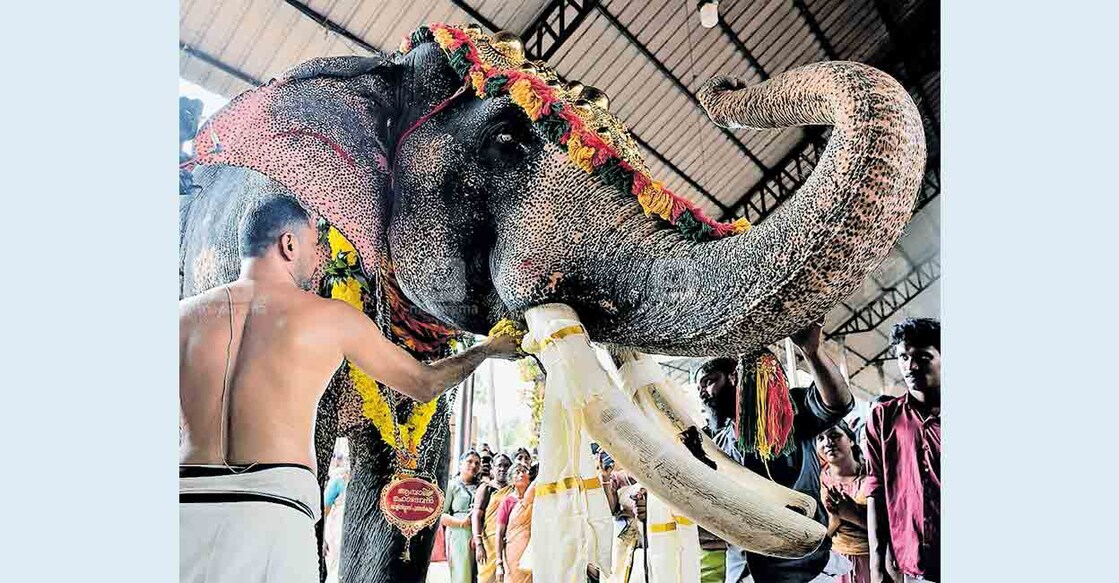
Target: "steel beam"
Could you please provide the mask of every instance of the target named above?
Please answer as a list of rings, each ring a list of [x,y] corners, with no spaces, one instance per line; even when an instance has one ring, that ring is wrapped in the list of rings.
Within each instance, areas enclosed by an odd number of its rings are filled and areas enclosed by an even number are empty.
[[[180,41],[179,45],[180,51],[205,63],[254,87],[265,84],[263,82],[248,74],[222,62],[210,55],[204,52],[194,48]]]
[[[570,38],[590,13],[594,11],[598,3],[598,0],[584,0],[580,2],[573,0],[552,0],[523,32],[521,37],[525,45],[526,56],[532,60],[548,60]]]
[[[895,286],[884,289],[881,295],[863,307],[855,311],[850,318],[826,336],[830,338],[874,330],[909,302],[939,279],[941,272],[939,254],[935,254],[916,266]]]
[[[770,78],[769,74],[760,63],[755,56],[742,41],[737,34],[724,19],[720,17],[718,21],[720,29],[740,53],[745,57],[748,62],[759,74],[762,82]]]
[[[729,208],[715,197],[698,183],[655,149],[644,140],[631,129],[630,134],[639,145],[647,151],[654,157],[682,178],[698,192],[718,207],[721,211],[725,213],[729,212]]]
[[[465,2],[460,0],[451,0],[452,4],[461,9],[481,24],[492,32],[497,32],[503,30],[490,20],[489,20],[475,9]]]
[[[680,78],[675,75],[668,67],[653,54],[651,50],[647,47],[612,14],[603,6],[596,4],[595,6],[600,14],[651,62],[662,74],[676,85],[679,90],[685,94],[699,110],[704,111],[697,97]],[[733,144],[764,173],[772,170],[755,154],[732,132],[725,128],[718,128]]]
[[[932,111],[928,97],[921,84],[919,72],[921,69],[912,55],[912,49],[909,37],[901,32],[899,25],[890,14],[888,4],[883,0],[874,0],[874,6],[887,31],[887,37],[895,47],[906,71],[911,85],[925,106],[926,113],[935,126],[939,126],[938,116]],[[931,11],[935,16],[938,11]]]
[[[818,22],[803,0],[794,0],[793,3],[798,12],[808,25],[810,30],[829,60],[838,60],[838,54],[824,33]]]
[[[880,366],[892,360],[891,354],[892,346],[887,345],[884,349],[874,356],[868,359],[864,359],[865,364],[855,371],[851,376],[853,378],[864,370],[872,366]]]
[[[741,208],[745,217],[752,223],[757,223],[773,212],[780,204],[792,196],[800,188],[811,173],[823,152],[825,147],[820,130],[816,129],[810,131],[791,151],[767,172],[763,176],[761,180],[747,191],[736,203],[723,213],[722,220],[732,219]]]
[[[288,4],[309,18],[315,21],[321,26],[347,39],[368,51],[375,54],[384,54],[384,52],[369,44],[340,25],[330,20],[325,16],[312,9],[307,5],[297,0],[283,0]]]

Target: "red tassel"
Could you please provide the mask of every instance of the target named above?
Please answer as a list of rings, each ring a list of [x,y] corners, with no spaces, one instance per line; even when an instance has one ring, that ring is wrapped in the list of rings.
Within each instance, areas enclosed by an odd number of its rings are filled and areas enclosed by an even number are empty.
[[[766,430],[769,443],[773,444],[773,451],[776,455],[783,450],[791,433],[794,416],[788,382],[782,368],[779,363],[775,363],[775,373],[767,387],[768,393],[769,417],[766,421]]]

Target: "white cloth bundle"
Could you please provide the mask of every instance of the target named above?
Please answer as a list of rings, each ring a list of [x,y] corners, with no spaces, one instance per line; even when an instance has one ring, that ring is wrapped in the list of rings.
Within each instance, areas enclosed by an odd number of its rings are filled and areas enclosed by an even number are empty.
[[[581,583],[585,581],[587,563],[595,563],[603,573],[610,573],[612,520],[591,452],[589,438],[585,435],[582,408],[593,393],[604,389],[580,381],[591,378],[609,379],[598,363],[586,336],[578,322],[558,316],[546,307],[532,309],[527,315],[530,331],[525,343],[538,345],[538,355],[547,373],[539,450],[541,463],[535,484],[536,492],[532,519],[533,575],[535,580],[563,583]]]

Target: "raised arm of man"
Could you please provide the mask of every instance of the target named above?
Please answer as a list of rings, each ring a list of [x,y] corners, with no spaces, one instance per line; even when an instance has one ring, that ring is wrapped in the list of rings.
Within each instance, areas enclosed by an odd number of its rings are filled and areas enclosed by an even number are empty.
[[[854,400],[846,382],[838,368],[822,348],[823,320],[812,324],[791,336],[791,338],[801,351],[804,356],[817,388],[822,402],[827,408],[833,411],[849,411]]]
[[[446,390],[460,383],[487,358],[509,358],[515,356],[519,348],[517,341],[507,336],[489,338],[461,353],[429,364],[422,363],[384,337],[373,321],[354,308],[339,301],[333,301],[330,306],[332,321],[336,323],[343,357],[373,378],[419,402],[429,402]]]

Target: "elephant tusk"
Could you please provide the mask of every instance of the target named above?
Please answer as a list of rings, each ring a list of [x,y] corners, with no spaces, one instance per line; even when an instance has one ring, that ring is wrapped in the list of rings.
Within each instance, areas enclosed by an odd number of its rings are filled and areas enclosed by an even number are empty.
[[[678,388],[664,373],[660,367],[651,357],[629,350],[617,352],[614,359],[621,364],[619,370],[624,388],[647,418],[657,424],[663,434],[675,436],[696,425]],[[720,450],[713,440],[700,430],[703,452],[717,463],[717,471],[739,484],[750,487],[758,495],[773,503],[810,517],[815,515],[817,507],[816,501],[810,496],[782,486],[761,476],[739,464]]]
[[[531,335],[541,347],[538,356],[549,375],[557,373],[564,377],[568,407],[580,414],[586,431],[647,489],[707,530],[733,544],[753,552],[781,558],[803,557],[819,547],[826,535],[826,527],[813,520],[774,503],[759,493],[756,483],[739,484],[725,474],[713,470],[661,433],[649,430],[649,420],[611,380],[599,362],[585,333],[571,333],[562,338],[550,338],[555,331],[581,324],[575,310],[563,304],[547,304],[526,310],[525,315]]]

